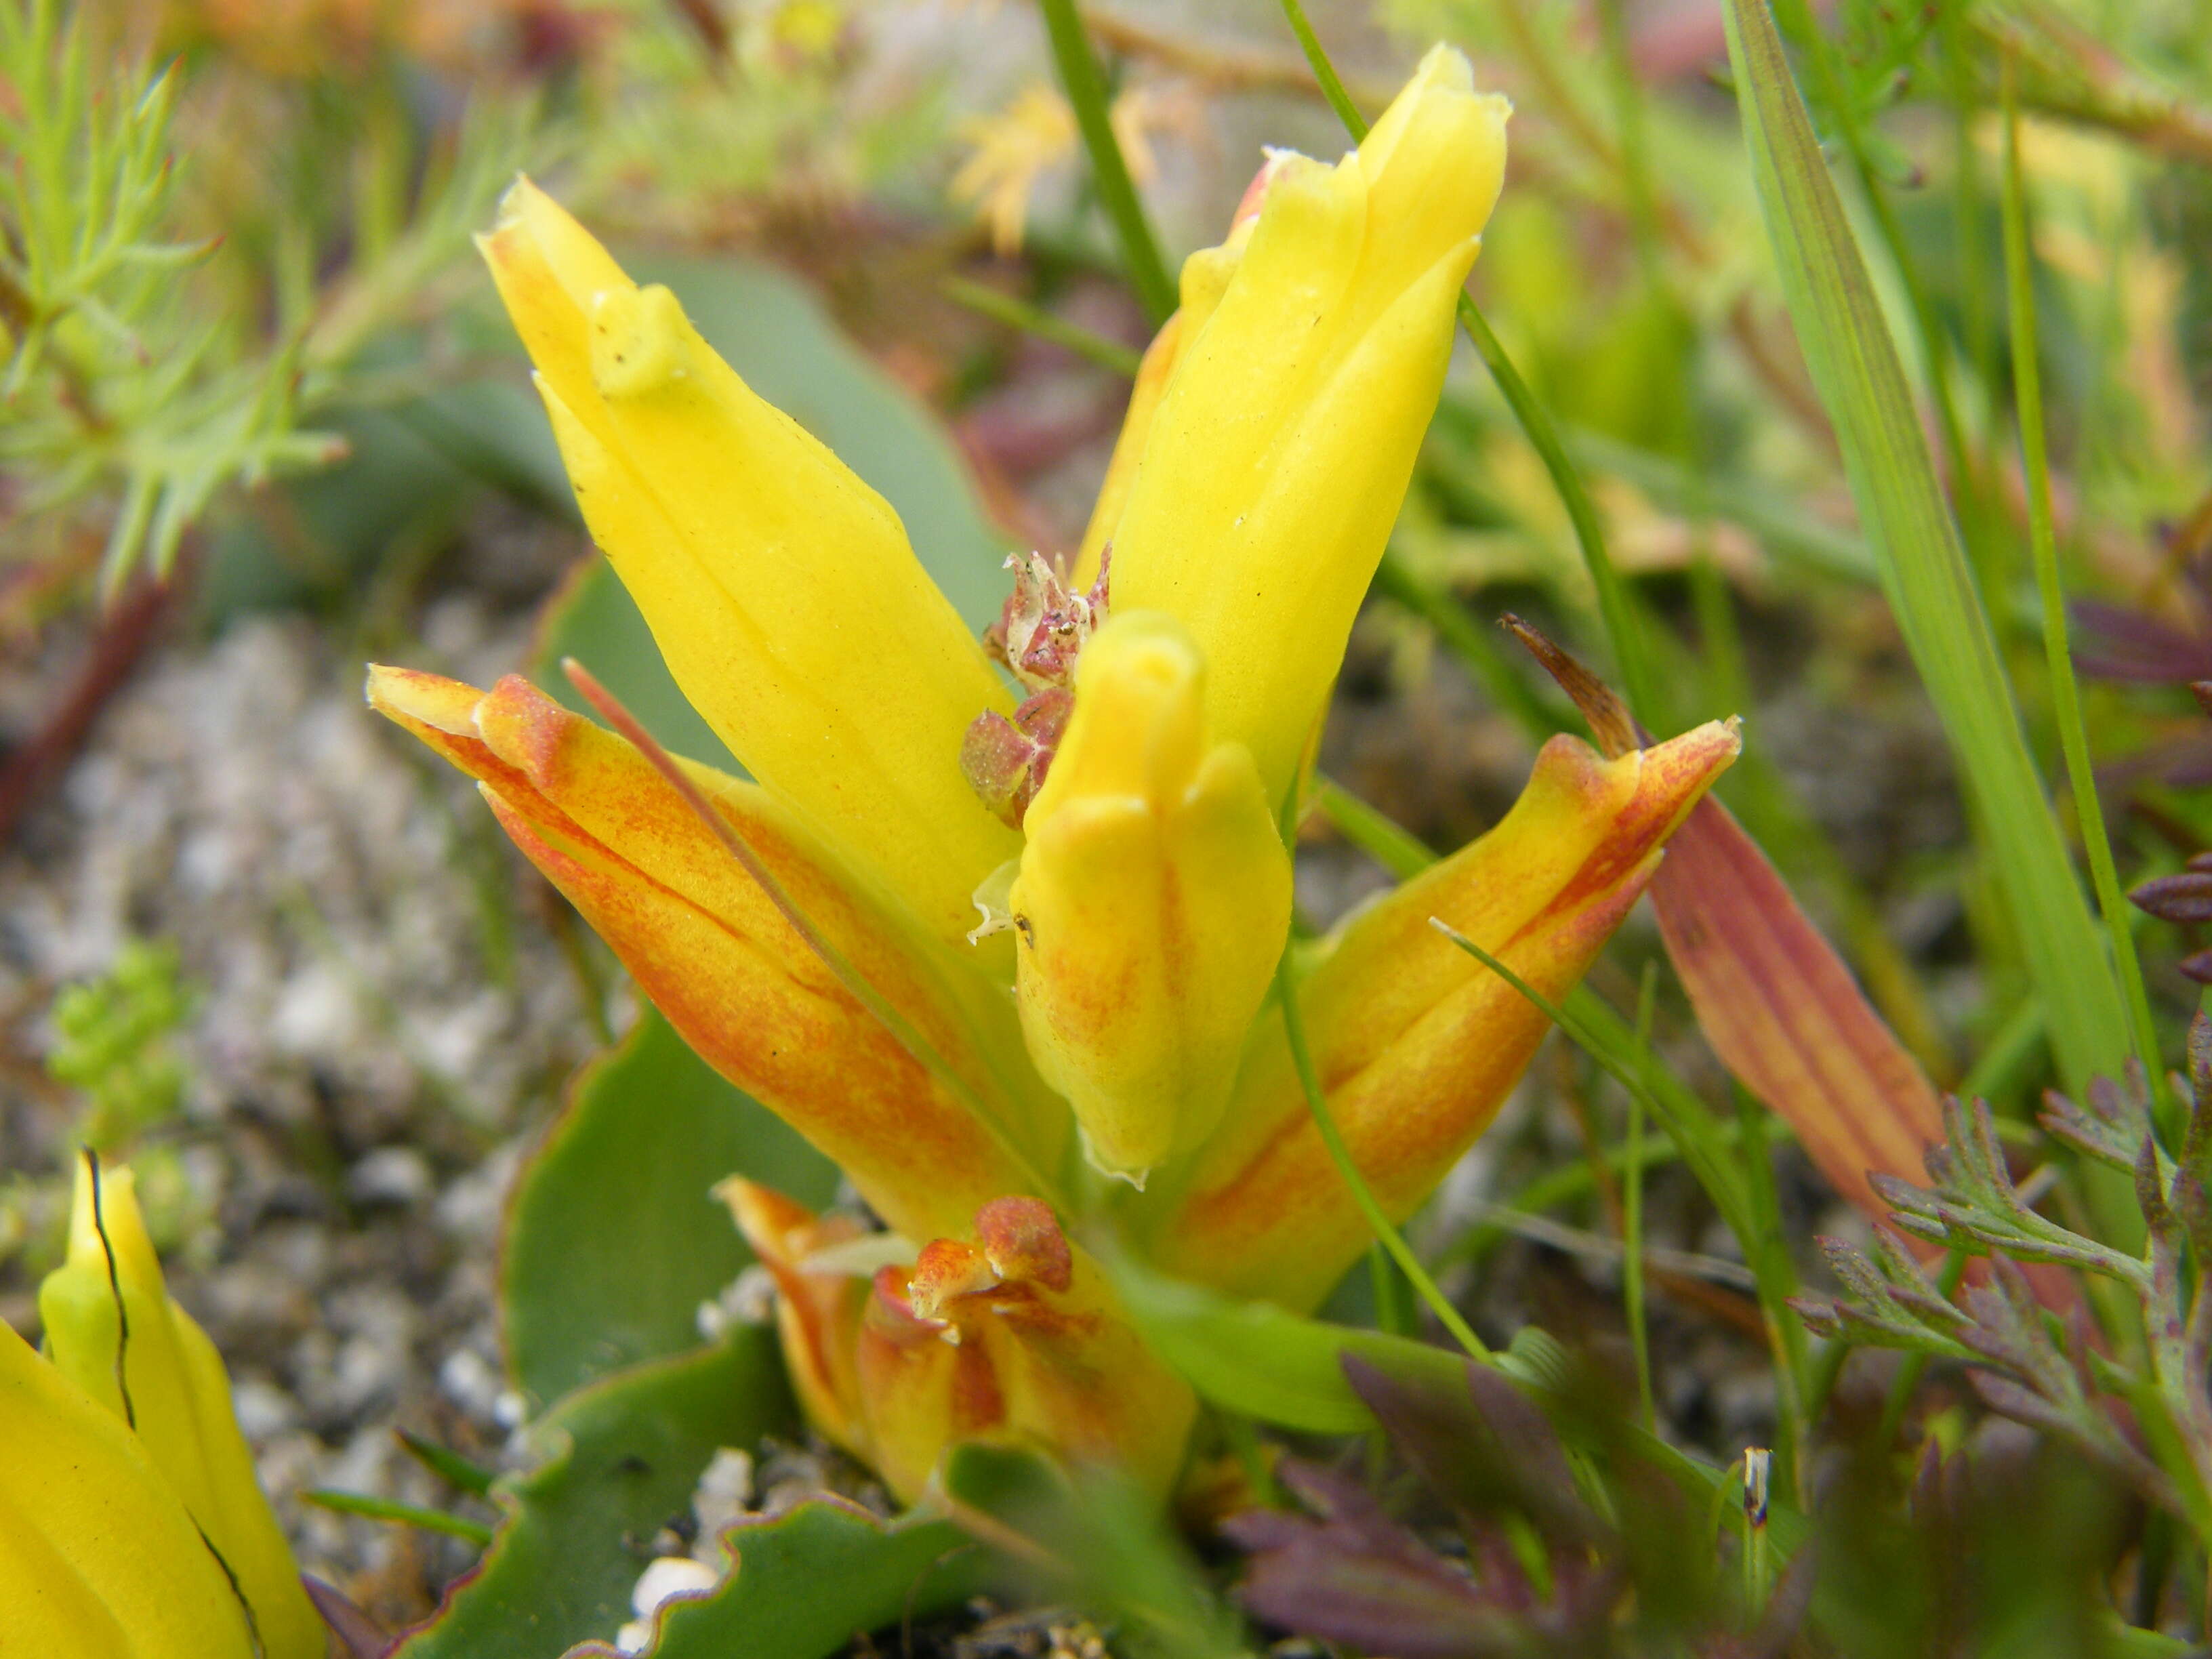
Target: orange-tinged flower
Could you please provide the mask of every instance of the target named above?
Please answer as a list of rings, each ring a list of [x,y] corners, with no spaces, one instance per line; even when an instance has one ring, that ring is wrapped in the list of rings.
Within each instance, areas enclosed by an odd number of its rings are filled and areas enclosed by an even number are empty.
[[[511,676],[488,694],[435,676],[380,667],[370,672],[369,702],[482,782],[487,799],[512,837],[608,940],[653,1001],[709,1063],[785,1117],[843,1167],[872,1208],[896,1230],[916,1237],[963,1226],[981,1203],[1030,1185],[1015,1145],[1052,1167],[1066,1128],[1046,1118],[1052,1103],[1028,1070],[1009,1006],[967,967],[844,869],[765,791],[696,766],[690,772],[768,868],[791,903],[871,987],[910,1023],[944,1070],[933,1072],[862,1005],[684,801],[630,745]]]
[[[1517,805],[1491,831],[1351,921],[1303,985],[1300,1004],[1319,1077],[1351,1153],[1394,1220],[1411,1213],[1488,1123],[1532,1055],[1547,1023],[1523,996],[1431,927],[1436,917],[1503,961],[1534,989],[1555,1000],[1575,984],[1656,872],[1664,841],[1741,747],[1734,726],[1714,722],[1655,748],[1607,761],[1578,740],[1563,736],[1548,742]],[[1256,1034],[1221,1132],[1205,1150],[1152,1237],[1156,1259],[1176,1273],[1305,1308],[1316,1303],[1369,1242],[1312,1121],[1275,1015]]]
[[[1112,1464],[1164,1495],[1178,1471],[1196,1401],[1189,1387],[1151,1354],[1125,1317],[1097,1265],[1068,1242],[1048,1206],[1031,1197],[1007,1197],[983,1206],[958,1235],[930,1240],[910,1263],[881,1265],[869,1279],[823,1256],[852,1237],[781,1195],[747,1182],[732,1182],[724,1191],[750,1244],[778,1279],[779,1317],[799,1389],[817,1426],[871,1462],[897,1495],[911,1503],[923,1496],[946,1443],[978,1441],[1046,1445],[1074,1460]]]
[[[1266,1000],[1290,929],[1291,858],[1283,839],[1351,621],[1394,520],[1451,349],[1454,304],[1499,185],[1506,108],[1440,48],[1356,152],[1333,166],[1277,154],[1261,172],[1223,243],[1185,264],[1181,308],[1148,350],[1090,529],[1070,561],[1019,560],[1014,597],[985,642],[969,638],[921,570],[889,506],[708,351],[665,290],[637,287],[573,219],[525,183],[484,247],[526,344],[588,523],[649,621],[678,682],[759,781],[745,785],[670,758],[586,684],[611,734],[512,678],[487,692],[401,670],[372,670],[370,701],[474,776],[516,843],[571,897],[699,1053],[834,1157],[890,1231],[873,1235],[739,1181],[722,1190],[776,1280],[784,1349],[808,1415],[911,1498],[962,1439],[1010,1439],[1121,1465],[1163,1491],[1180,1464],[1193,1399],[1129,1327],[1083,1240],[1109,1236],[1190,1278],[1310,1305],[1366,1242],[1359,1212],[1317,1140]],[[1554,996],[1570,988],[1643,889],[1668,833],[1736,750],[1733,730],[1715,726],[1610,763],[1565,742],[1547,749],[1526,797],[1496,831],[1342,930],[1301,997],[1326,1085],[1359,1169],[1397,1215],[1417,1205],[1497,1110],[1545,1030],[1529,1004],[1427,927],[1439,915]]]

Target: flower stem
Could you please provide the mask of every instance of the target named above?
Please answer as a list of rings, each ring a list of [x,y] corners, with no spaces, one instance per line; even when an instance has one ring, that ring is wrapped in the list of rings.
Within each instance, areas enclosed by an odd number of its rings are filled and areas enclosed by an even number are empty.
[[[983,284],[957,276],[946,276],[940,283],[941,291],[955,302],[988,318],[1064,348],[1103,368],[1133,379],[1141,366],[1142,354],[1136,349],[1090,331],[1030,303]]]
[[[1435,1282],[1390,1220],[1352,1157],[1325,1098],[1310,1053],[1297,1004],[1292,943],[1287,945],[1278,964],[1277,988],[1292,1061],[1322,1139],[1379,1243],[1400,1267],[1449,1334],[1472,1358],[1487,1361],[1491,1353]]]
[[[1074,113],[1091,166],[1098,197],[1120,239],[1130,277],[1146,311],[1157,325],[1177,308],[1177,288],[1163,259],[1112,128],[1104,77],[1093,54],[1073,0],[1039,0],[1062,87]]]

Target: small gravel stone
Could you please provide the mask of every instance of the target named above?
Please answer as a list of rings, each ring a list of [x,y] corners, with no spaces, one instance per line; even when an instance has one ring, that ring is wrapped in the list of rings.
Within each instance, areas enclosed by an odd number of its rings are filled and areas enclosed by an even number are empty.
[[[422,1202],[433,1191],[434,1177],[427,1158],[410,1146],[387,1146],[377,1149],[355,1163],[347,1177],[347,1194],[356,1203],[366,1206],[386,1205],[405,1207]]]

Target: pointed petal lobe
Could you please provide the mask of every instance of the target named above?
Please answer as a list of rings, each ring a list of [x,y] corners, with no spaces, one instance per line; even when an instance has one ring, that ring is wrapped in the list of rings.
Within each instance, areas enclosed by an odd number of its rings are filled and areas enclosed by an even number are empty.
[[[579,224],[526,180],[516,185],[483,247],[507,308],[539,368],[539,384],[587,525],[641,608],[678,684],[744,764],[852,860],[878,875],[949,939],[964,928],[973,886],[1015,851],[1016,841],[975,799],[958,770],[961,736],[978,713],[1012,706],[978,645],[918,563],[893,508],[794,421],[758,398],[698,335],[665,288],[635,286]]]
[[[704,1059],[791,1123],[848,1172],[872,1207],[898,1231],[922,1237],[960,1224],[989,1197],[1031,1185],[1026,1170],[1056,1167],[1063,1116],[1033,1077],[1005,997],[890,899],[848,871],[763,790],[695,766],[690,775],[767,869],[787,900],[861,981],[909,1024],[921,1053],[885,1026],[641,753],[513,676],[488,694],[407,670],[374,669],[369,701],[477,779],[507,831],[611,945],[648,995]]]
[[[1507,963],[1535,989],[1554,1000],[1571,988],[1651,878],[1666,839],[1740,747],[1734,726],[1714,723],[1654,748],[1605,762],[1577,739],[1558,737],[1544,747],[1522,799],[1492,831],[1354,918],[1303,987],[1300,1005],[1322,1085],[1354,1160],[1394,1219],[1410,1214],[1492,1119],[1548,1028],[1545,1018],[1518,993],[1429,926],[1437,917]],[[1181,1202],[1154,1236],[1155,1255],[1170,1272],[1302,1308],[1312,1306],[1365,1247],[1369,1234],[1314,1126],[1275,1018],[1255,1034],[1224,1128],[1200,1154]]]

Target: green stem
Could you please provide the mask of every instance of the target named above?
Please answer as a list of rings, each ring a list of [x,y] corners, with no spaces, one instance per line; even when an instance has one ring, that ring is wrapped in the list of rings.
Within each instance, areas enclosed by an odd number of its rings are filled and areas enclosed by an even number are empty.
[[[1090,46],[1074,0],[1040,0],[1057,70],[1090,159],[1098,197],[1115,229],[1139,298],[1155,325],[1164,321],[1177,306],[1177,287],[1165,265],[1111,126],[1104,76]]]
[[[1623,1290],[1633,1353],[1641,1418],[1646,1430],[1656,1431],[1644,1271],[1643,1177],[1644,1109],[1641,1096],[1629,1091],[1626,1130],[1627,1166],[1623,1182]],[[1650,1063],[1650,1036],[1656,977],[1655,963],[1647,962],[1639,989],[1636,1028],[1639,1056],[1645,1065]]]
[[[2068,624],[2057,549],[2037,348],[2037,324],[2018,143],[2018,113],[2014,63],[2008,53],[2001,73],[2006,136],[2002,205],[2013,369],[2021,450],[2028,482],[2027,503],[2032,551],[2043,612],[2043,629],[2053,708],[2092,878],[2129,1009],[2135,1047],[2149,1078],[2163,1121],[2171,1121],[2173,1107],[2130,921],[2097,792],[2068,639]]]
[[[1328,1104],[1308,1045],[1297,1000],[1292,945],[1286,945],[1278,966],[1277,989],[1292,1060],[1320,1136],[1376,1238],[1451,1336],[1472,1358],[1487,1361],[1491,1353],[1429,1274],[1387,1215],[1349,1152]]]
[[[1524,380],[1471,296],[1462,291],[1458,300],[1458,317],[1533,447],[1536,449],[1570,517],[1632,710],[1650,724],[1664,725],[1657,689],[1629,592],[1607,551],[1595,505],[1567,453],[1550,415]]]
[[[1369,125],[1350,96],[1305,15],[1300,0],[1282,0],[1283,10],[1331,108],[1357,141],[1365,137]]]
[[[1802,0],[1787,6],[1809,65],[1841,137],[1856,181],[1899,278],[1918,341],[1963,533],[1973,555],[1985,605],[2000,619],[2003,571],[1990,567],[1995,544],[1987,530],[1978,482],[1952,387],[1950,348],[1893,208],[1875,167],[1858,114],[1837,71],[1829,42],[1818,18]],[[1971,263],[1972,249],[1961,246],[1961,259]]]
[[[1311,795],[1326,817],[1348,841],[1371,857],[1397,880],[1407,880],[1438,861],[1438,855],[1423,842],[1376,808],[1323,775],[1315,775]]]
[[[495,1531],[490,1526],[441,1511],[388,1499],[330,1490],[316,1490],[301,1493],[301,1501],[330,1511],[410,1526],[457,1538],[482,1547],[490,1544]]]
[[[1386,550],[1375,575],[1374,591],[1401,605],[1425,622],[1501,709],[1514,717],[1528,734],[1539,742],[1565,728],[1569,717],[1549,708],[1501,649],[1498,631],[1485,626],[1464,603],[1425,576],[1395,550]]]
[[[1418,1316],[1407,1294],[1408,1287],[1386,1249],[1378,1243],[1370,1247],[1369,1258],[1370,1284],[1376,1304],[1376,1328],[1392,1335],[1412,1337],[1418,1336]]]
[[[1139,351],[1097,334],[1042,309],[981,283],[950,275],[940,282],[940,289],[955,302],[987,317],[1063,347],[1101,367],[1133,379],[1143,359]]]
[[[455,1487],[477,1497],[488,1498],[496,1478],[494,1472],[474,1463],[447,1448],[402,1428],[394,1431],[403,1448],[420,1463]]]

